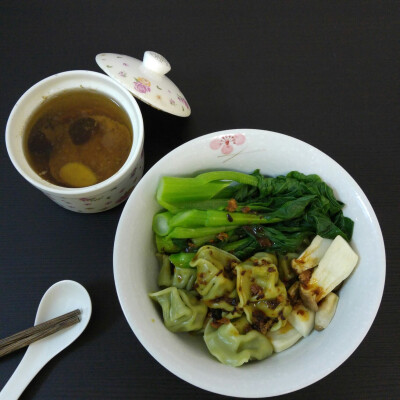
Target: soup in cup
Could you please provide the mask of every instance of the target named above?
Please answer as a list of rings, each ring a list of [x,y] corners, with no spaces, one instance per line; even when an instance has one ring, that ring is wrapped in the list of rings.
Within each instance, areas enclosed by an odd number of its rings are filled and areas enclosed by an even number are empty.
[[[18,101],[11,112],[6,129],[6,145],[11,160],[18,171],[25,179],[62,207],[76,212],[91,213],[104,211],[115,207],[127,198],[142,176],[144,165],[143,147],[144,137],[143,120],[138,104],[130,92],[110,77],[91,71],[67,71],[49,77],[39,82],[29,89]]]

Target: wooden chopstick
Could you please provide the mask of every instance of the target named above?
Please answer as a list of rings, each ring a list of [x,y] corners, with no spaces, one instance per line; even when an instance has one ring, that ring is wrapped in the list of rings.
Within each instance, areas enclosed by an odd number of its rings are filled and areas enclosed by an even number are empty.
[[[0,340],[0,357],[22,348],[34,342],[75,324],[79,322],[81,311],[78,309],[70,312],[37,325]]]

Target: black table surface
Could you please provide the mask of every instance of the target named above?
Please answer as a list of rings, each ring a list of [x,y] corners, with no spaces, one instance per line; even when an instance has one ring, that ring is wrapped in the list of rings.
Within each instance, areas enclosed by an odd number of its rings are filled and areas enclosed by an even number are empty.
[[[192,107],[190,118],[175,117],[156,110],[140,102],[145,128],[145,170],[149,168],[171,150],[189,140],[211,132],[234,128],[255,128],[280,132],[300,139],[318,148],[339,162],[359,184],[371,202],[382,228],[387,254],[386,286],[380,309],[368,335],[347,361],[323,380],[281,399],[400,399],[400,342],[399,327],[400,247],[397,240],[399,221],[399,114],[397,109],[399,97],[399,3],[386,1],[340,1],[336,2],[264,1],[32,1],[20,2],[4,0],[0,3],[1,105],[1,126],[5,129],[8,116],[19,97],[34,83],[57,72],[78,69],[101,71],[95,62],[96,53],[115,52],[141,58],[145,50],[153,50],[165,56],[173,66],[169,76],[185,94]],[[93,313],[89,326],[80,338],[46,365],[24,392],[23,399],[109,399],[144,398],[207,399],[223,397],[195,387],[174,376],[151,357],[136,338],[124,317],[115,290],[112,261],[114,236],[124,204],[104,213],[84,215],[65,210],[48,199],[20,176],[11,164],[3,141],[0,147],[0,266],[0,338],[32,325],[40,299],[45,290],[55,282],[66,279],[76,280],[87,288],[93,301]],[[4,386],[24,354],[22,350],[0,359],[0,387]]]

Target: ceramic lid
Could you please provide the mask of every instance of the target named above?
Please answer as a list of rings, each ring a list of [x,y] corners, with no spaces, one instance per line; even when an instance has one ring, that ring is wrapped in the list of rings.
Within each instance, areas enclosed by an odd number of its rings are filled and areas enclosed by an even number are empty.
[[[169,72],[171,67],[168,61],[161,55],[152,51],[145,51],[143,61],[142,61],[129,56],[111,53],[101,53],[96,56],[96,61],[100,68],[130,91],[136,97],[146,103],[155,108],[178,116],[185,117],[189,116],[191,112],[190,106],[185,98],[178,88],[165,74]]]

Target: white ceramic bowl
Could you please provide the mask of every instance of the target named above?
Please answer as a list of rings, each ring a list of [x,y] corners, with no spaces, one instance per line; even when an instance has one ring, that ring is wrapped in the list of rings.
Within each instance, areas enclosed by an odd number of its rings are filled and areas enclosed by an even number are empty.
[[[6,142],[7,150],[11,160],[18,171],[25,179],[59,205],[72,211],[87,213],[93,213],[111,209],[127,199],[133,188],[142,176],[144,164],[143,150],[144,136],[143,120],[140,109],[135,99],[127,90],[114,80],[106,75],[95,72],[78,70],[63,72],[49,77],[37,83],[21,96],[10,114],[6,128]],[[48,97],[64,91],[78,88],[83,88],[99,92],[114,99],[128,113],[133,129],[133,144],[127,160],[120,170],[106,180],[92,186],[80,188],[66,188],[52,184],[41,178],[29,165],[24,155],[24,148],[23,132],[28,119],[38,106]]]
[[[382,235],[376,216],[368,200],[361,189],[348,173],[332,159],[317,149],[295,138],[267,131],[242,129],[219,132],[203,136],[186,143],[169,153],[149,170],[132,193],[123,211],[117,231],[114,250],[114,274],[117,291],[124,314],[134,333],[151,355],[170,371],[187,382],[209,391],[235,397],[263,397],[274,396],[294,391],[316,382],[334,370],[351,355],[366,335],[378,311],[383,291],[385,276],[385,253]],[[316,173],[334,188],[336,196],[345,203],[344,213],[355,221],[352,245],[360,256],[359,264],[340,291],[340,299],[335,317],[328,328],[321,332],[315,332],[289,349],[260,362],[253,362],[239,368],[228,367],[220,363],[210,355],[201,337],[172,333],[165,328],[158,308],[148,297],[149,292],[158,290],[156,281],[159,267],[156,260],[151,226],[153,214],[160,209],[155,199],[156,187],[161,176],[193,175],[206,170],[227,169],[250,172],[259,168],[263,174],[275,176],[297,170],[306,174]]]

